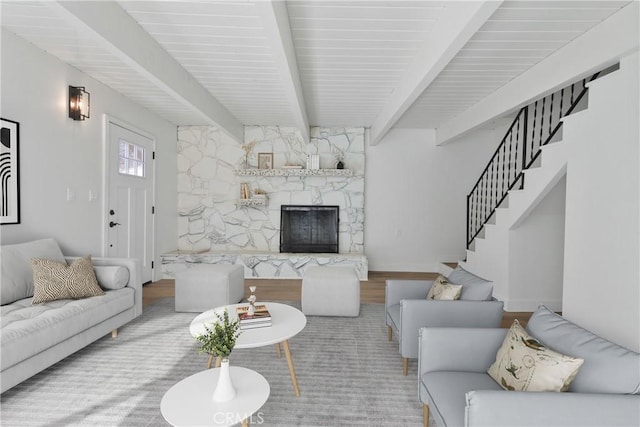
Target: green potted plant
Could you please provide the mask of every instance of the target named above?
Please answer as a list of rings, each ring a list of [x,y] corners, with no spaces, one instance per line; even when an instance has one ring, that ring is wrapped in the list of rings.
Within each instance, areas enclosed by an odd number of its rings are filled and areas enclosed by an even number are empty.
[[[232,321],[229,316],[228,310],[226,308],[222,314],[216,312],[217,322],[211,326],[204,324],[205,332],[195,337],[200,343],[199,353],[207,353],[210,357],[208,367],[210,367],[212,359],[215,355],[220,361],[220,370],[217,385],[213,397],[214,401],[222,402],[231,400],[236,396],[236,391],[232,383],[229,370],[229,357],[235,345],[240,332],[240,325],[238,319]]]

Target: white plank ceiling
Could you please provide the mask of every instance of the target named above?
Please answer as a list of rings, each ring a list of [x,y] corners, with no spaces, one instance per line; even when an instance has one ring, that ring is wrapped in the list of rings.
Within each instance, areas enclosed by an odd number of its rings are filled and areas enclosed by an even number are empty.
[[[458,28],[451,20],[453,8],[480,8],[480,2],[462,2],[422,0],[394,1],[371,0],[337,1],[288,0],[284,2],[206,1],[122,1],[115,3],[123,17],[113,29],[97,29],[95,23],[112,16],[98,4],[115,2],[88,2],[69,7],[63,2],[0,2],[3,27],[177,125],[222,123],[211,110],[196,107],[201,102],[213,102],[240,124],[295,126],[340,126],[436,128],[450,120],[554,52],[627,5],[630,1],[524,1],[484,2],[484,9],[461,17],[459,36],[445,47],[442,56],[449,55],[441,68],[415,73],[432,46],[447,36],[446,28]],[[185,71],[205,97],[182,95],[180,80],[169,82],[145,68],[145,59],[132,55],[126,42],[118,42],[118,31],[128,30],[142,29],[149,37],[139,42],[138,51],[161,49],[175,68]],[[408,96],[394,100],[409,83]],[[412,82],[428,82],[426,89]],[[102,16],[91,18],[92,8]],[[390,104],[396,111],[384,112]],[[435,71],[434,78],[422,78]]]
[[[423,127],[433,128],[448,120],[483,98],[611,15],[629,2],[603,1],[535,1],[504,1],[500,7],[459,52],[433,83],[419,98],[409,111],[395,124],[399,127]]]

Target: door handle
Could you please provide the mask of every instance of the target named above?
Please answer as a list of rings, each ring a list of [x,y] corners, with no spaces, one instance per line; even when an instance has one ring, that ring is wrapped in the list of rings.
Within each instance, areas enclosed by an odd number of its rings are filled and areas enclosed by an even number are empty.
[[[120,225],[122,224],[112,221],[109,222],[109,227],[112,228],[118,225]]]

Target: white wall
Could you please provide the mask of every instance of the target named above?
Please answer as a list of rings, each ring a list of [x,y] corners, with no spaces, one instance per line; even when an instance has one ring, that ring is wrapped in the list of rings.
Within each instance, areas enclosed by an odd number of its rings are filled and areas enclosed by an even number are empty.
[[[444,261],[455,261],[464,258],[466,237],[466,196],[475,183],[502,137],[501,130],[496,132],[487,130],[477,131],[453,143],[442,146],[435,146],[436,135],[434,130],[402,129],[392,129],[378,145],[366,147],[367,166],[365,172],[365,253],[372,271],[438,271],[438,263]]]
[[[161,253],[176,248],[177,221],[176,148],[176,130],[174,126],[81,72],[8,32],[3,29],[1,51],[1,117],[20,122],[20,170],[21,224],[1,226],[1,240],[3,244],[17,243],[45,237],[52,237],[58,240],[65,254],[102,256],[103,204],[103,123],[105,114],[131,123],[156,139],[156,225],[155,260],[158,267]],[[85,86],[91,97],[91,117],[84,121],[73,121],[67,117],[68,85]],[[67,201],[67,187],[76,193],[76,200]],[[98,194],[97,201],[89,202],[89,190]],[[160,269],[156,268],[158,278]]]
[[[565,219],[566,179],[562,178],[537,206],[533,210],[520,225],[508,231],[508,301],[509,311],[534,311],[541,303],[553,310],[561,310],[563,271]]]
[[[567,318],[608,339],[636,351],[640,351],[640,208],[639,91],[638,52],[621,60],[620,70],[594,82],[589,93],[589,109],[569,118],[564,135],[565,141],[571,145],[567,174],[567,193],[563,311]]]

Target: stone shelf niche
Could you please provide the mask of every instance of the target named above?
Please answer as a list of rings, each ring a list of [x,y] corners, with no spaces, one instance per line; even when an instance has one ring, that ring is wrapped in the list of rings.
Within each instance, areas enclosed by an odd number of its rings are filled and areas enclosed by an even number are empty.
[[[300,279],[309,266],[328,266],[353,265],[356,269],[360,280],[368,280],[368,263],[366,257],[360,254],[341,254],[329,253],[325,254],[299,253],[240,252],[206,252],[176,251],[161,255],[162,259],[162,279],[173,279],[176,272],[183,271],[195,264],[207,263],[212,264],[226,264],[243,265],[245,273],[245,278]]]
[[[289,176],[310,177],[318,177],[322,176],[327,177],[349,177],[353,176],[353,171],[349,169],[316,169],[318,170],[310,169],[234,169],[234,174],[238,176],[249,176],[272,177],[285,177]]]

